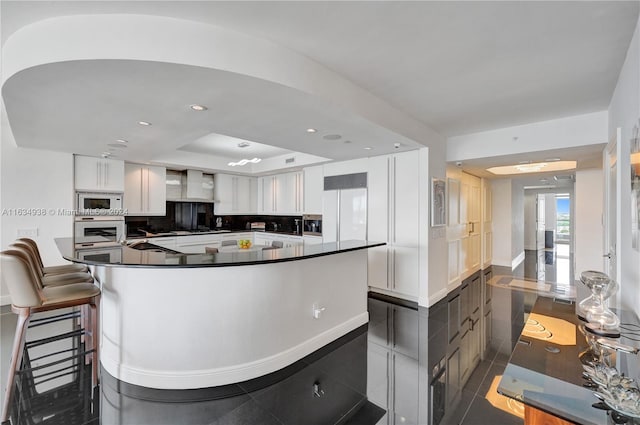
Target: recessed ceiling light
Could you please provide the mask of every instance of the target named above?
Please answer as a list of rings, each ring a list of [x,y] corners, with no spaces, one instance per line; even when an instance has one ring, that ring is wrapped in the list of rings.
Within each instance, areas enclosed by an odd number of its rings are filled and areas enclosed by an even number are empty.
[[[208,109],[206,106],[197,104],[193,104],[189,106],[190,108],[191,109],[195,111],[204,111]]]
[[[116,148],[123,149],[129,147],[125,144],[119,143],[111,143],[106,146],[108,146],[112,148]]]
[[[374,148],[370,147],[364,147],[364,150],[371,150]]]
[[[106,158],[112,155],[112,153],[110,152],[102,152],[101,156],[104,158]]]
[[[123,144],[127,144],[128,142],[127,140],[121,139],[117,139],[116,142]]]
[[[249,143],[245,141],[246,142],[241,142],[236,145],[240,148],[245,148],[250,146],[250,143]]]
[[[493,174],[500,175],[523,174],[529,173],[557,171],[575,169],[577,165],[577,161],[555,161],[557,162],[547,163],[545,162],[513,165],[487,168],[487,170]]]
[[[308,133],[316,133],[317,131],[316,129],[312,128],[307,128],[306,131]]]
[[[338,140],[342,138],[342,136],[338,134],[330,134],[323,136],[323,139],[328,140]]]
[[[151,126],[152,124],[150,122],[144,121],[138,121],[138,124],[144,126]]]

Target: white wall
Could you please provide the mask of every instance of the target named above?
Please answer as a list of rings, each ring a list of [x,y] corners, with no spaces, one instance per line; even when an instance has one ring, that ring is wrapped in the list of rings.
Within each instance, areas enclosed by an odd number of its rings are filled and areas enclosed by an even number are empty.
[[[603,209],[603,173],[601,169],[577,171],[574,189],[574,201],[576,214],[574,220],[574,240],[575,244],[574,261],[575,276],[579,278],[581,271],[592,270],[604,271],[603,246],[603,236],[604,232],[602,219]]]
[[[609,107],[609,140],[615,138],[617,128],[621,128],[622,135],[621,142],[617,145],[618,169],[618,235],[617,239],[618,269],[617,274],[620,286],[620,300],[623,308],[634,310],[637,315],[640,311],[640,252],[632,248],[631,241],[631,205],[629,193],[631,189],[629,176],[630,164],[630,140],[633,128],[637,124],[640,117],[640,18],[639,20],[614,92]]]
[[[511,212],[512,198],[511,179],[497,179],[491,181],[492,187],[492,204],[493,220],[492,224],[493,240],[492,248],[493,254],[493,259],[492,264],[495,265],[511,267],[512,263],[511,248],[512,219]]]
[[[21,148],[17,147],[9,126],[3,103],[2,107],[0,163],[1,177],[0,209],[2,213],[0,224],[1,249],[6,249],[18,236],[18,229],[37,229],[38,236],[33,238],[39,245],[45,264],[50,265],[65,263],[53,241],[56,237],[71,237],[73,233],[73,217],[58,214],[58,209],[72,209],[74,205],[73,194],[73,158],[71,154]],[[15,209],[30,209],[45,210],[45,215],[28,214],[24,215],[14,215]],[[3,283],[0,287],[0,305],[10,304],[10,298],[6,287]]]
[[[512,181],[511,188],[512,193],[511,196],[511,209],[512,207],[511,216],[512,227],[511,240],[511,249],[512,267],[514,267],[518,264],[512,262],[518,258],[521,262],[524,258],[524,188],[522,184],[516,181]]]
[[[588,114],[539,122],[449,138],[447,142],[447,161],[459,161],[477,158],[481,158],[555,149],[603,143],[607,143],[607,111]],[[517,136],[517,140],[512,139]]]

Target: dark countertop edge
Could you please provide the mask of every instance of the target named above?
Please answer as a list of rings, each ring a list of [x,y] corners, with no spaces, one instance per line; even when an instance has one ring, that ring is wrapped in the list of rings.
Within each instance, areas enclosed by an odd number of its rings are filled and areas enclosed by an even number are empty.
[[[99,262],[79,260],[75,258],[70,258],[63,255],[63,258],[68,261],[92,266],[115,267],[138,268],[200,268],[244,266],[277,263],[295,261],[326,256],[332,255],[387,245],[385,242],[371,242],[366,245],[324,252],[310,254],[285,258],[267,259],[252,261],[234,262],[214,264],[124,264],[120,263],[114,264],[110,264]],[[208,255],[206,254],[179,254],[184,256],[193,255]],[[217,255],[215,254],[207,254],[210,255]]]
[[[223,229],[223,231],[213,231],[195,232],[187,234],[165,234],[154,236],[139,236],[137,235],[127,236],[127,240],[145,239],[162,238],[180,237],[184,236],[207,235],[222,235],[238,233],[254,233],[252,232],[260,233],[282,235],[289,236],[302,237],[305,235],[301,235],[294,232],[276,232],[272,231],[252,230],[231,230]],[[323,236],[311,235],[306,235],[308,236],[319,237]]]

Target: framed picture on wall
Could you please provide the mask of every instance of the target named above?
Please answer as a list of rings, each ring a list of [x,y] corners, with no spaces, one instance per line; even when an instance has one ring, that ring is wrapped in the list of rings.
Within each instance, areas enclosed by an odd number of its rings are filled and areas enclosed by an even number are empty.
[[[443,179],[432,178],[431,185],[431,226],[434,227],[445,226],[447,214],[446,209],[446,181]]]

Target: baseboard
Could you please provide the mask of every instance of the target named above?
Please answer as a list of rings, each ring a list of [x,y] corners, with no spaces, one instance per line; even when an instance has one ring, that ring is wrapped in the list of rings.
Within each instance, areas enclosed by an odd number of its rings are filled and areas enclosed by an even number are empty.
[[[525,253],[523,250],[516,258],[512,260],[511,269],[514,270],[524,261],[525,257]]]
[[[449,288],[445,287],[439,291],[434,294],[431,295],[428,300],[428,307],[430,307],[434,305],[439,301],[446,297],[449,292]]]

